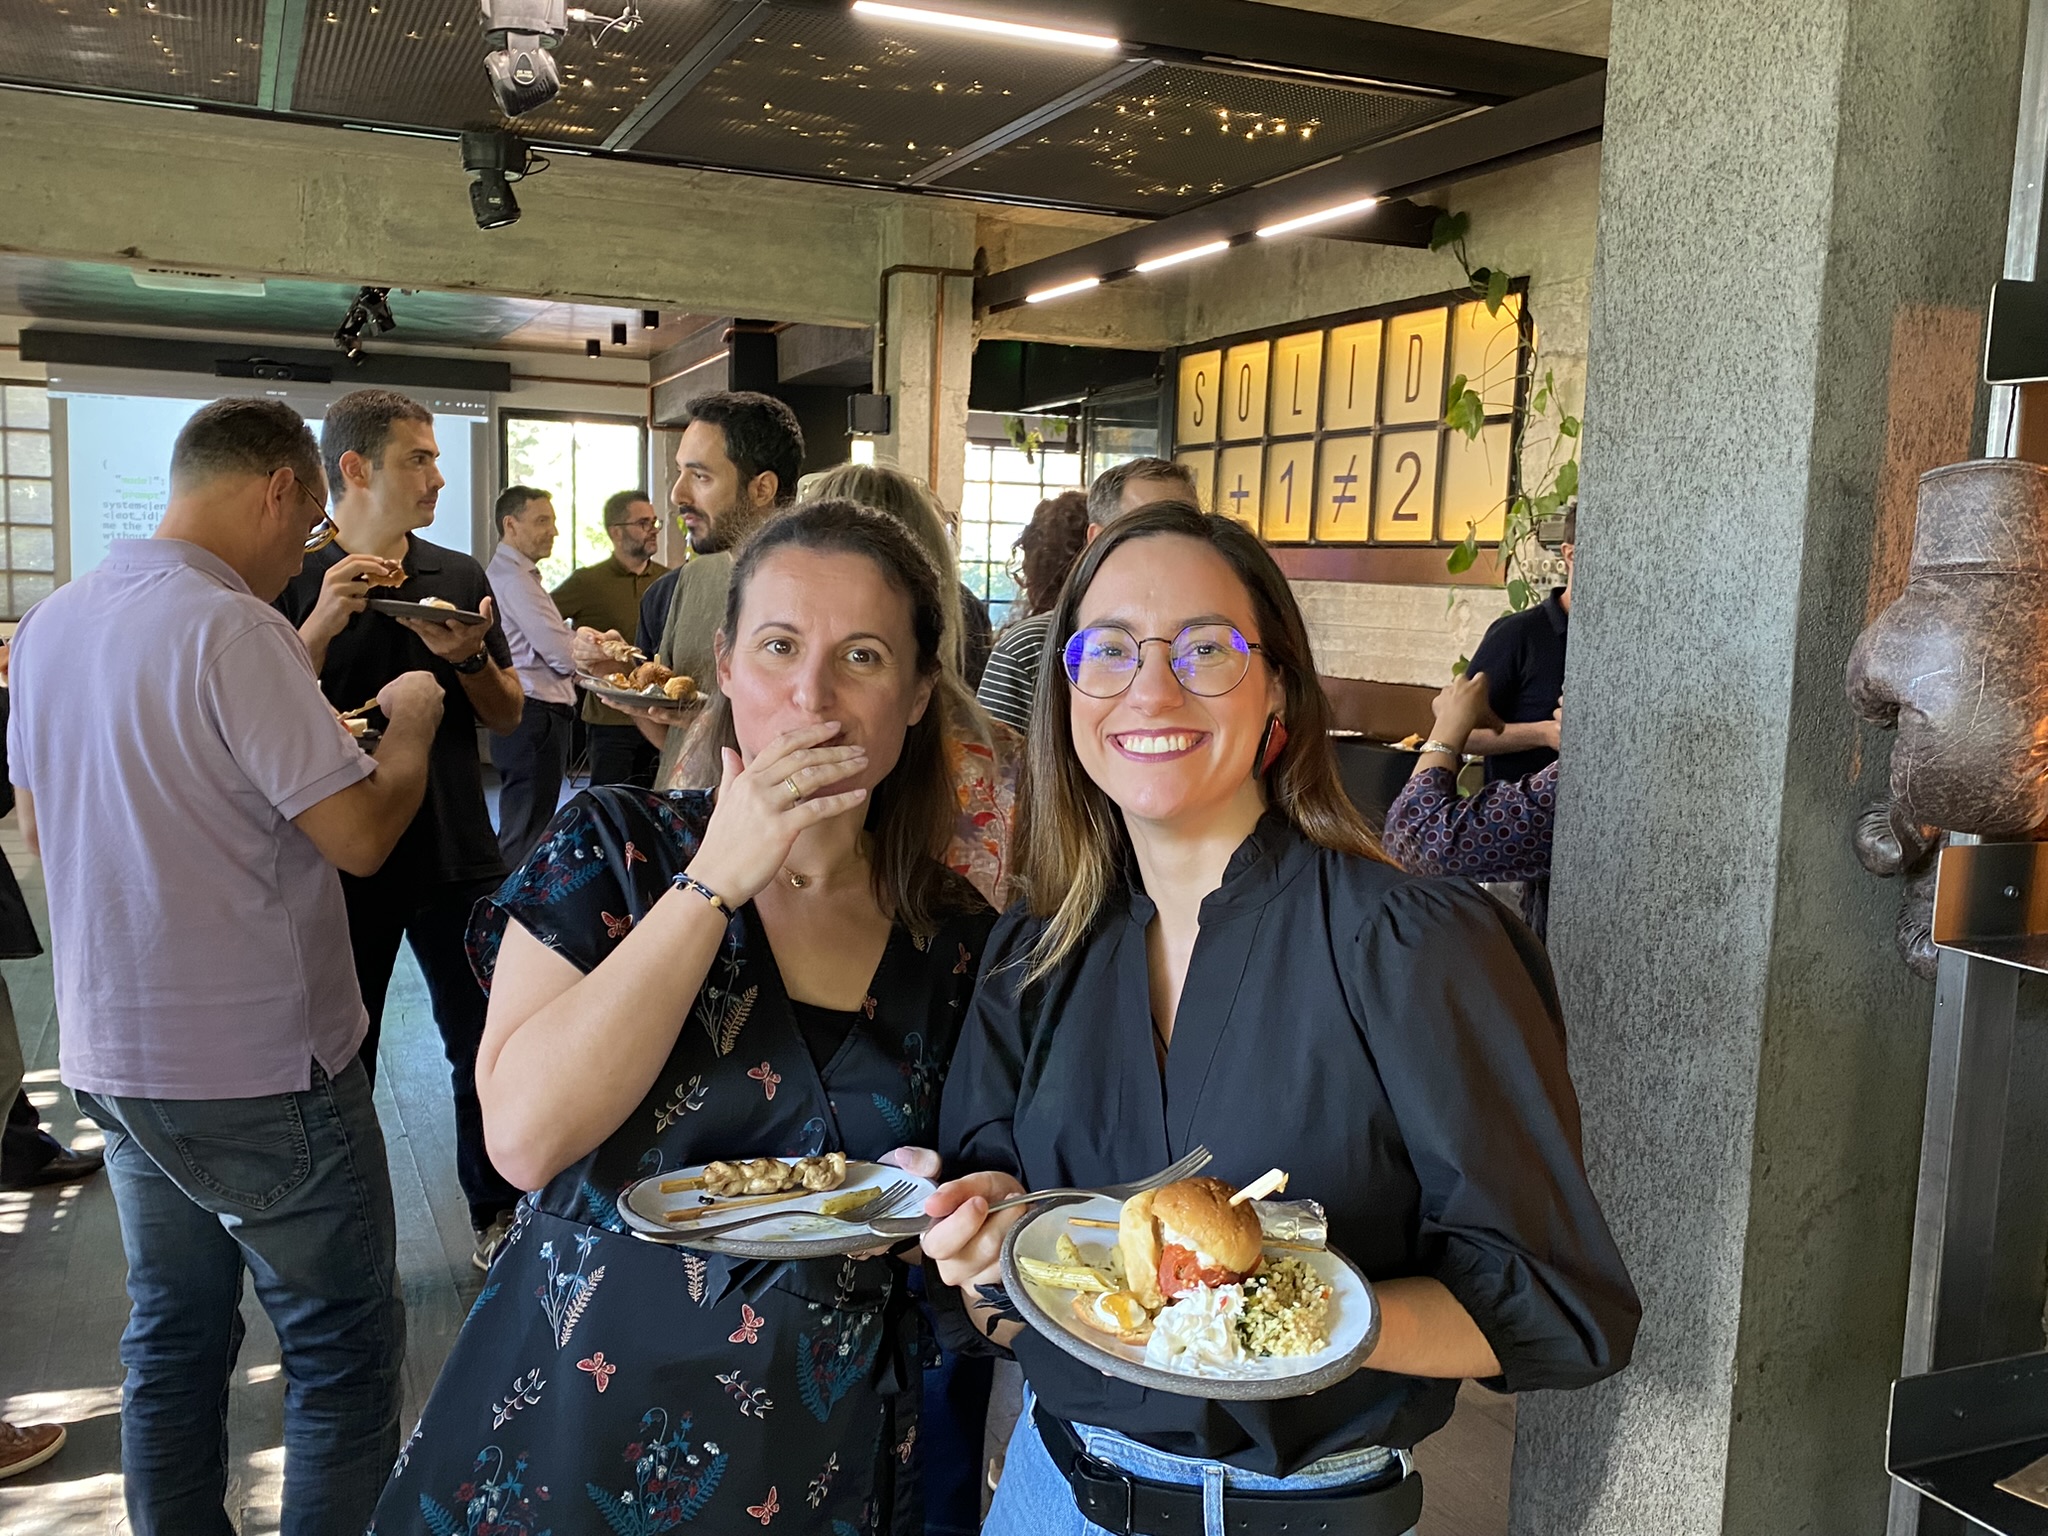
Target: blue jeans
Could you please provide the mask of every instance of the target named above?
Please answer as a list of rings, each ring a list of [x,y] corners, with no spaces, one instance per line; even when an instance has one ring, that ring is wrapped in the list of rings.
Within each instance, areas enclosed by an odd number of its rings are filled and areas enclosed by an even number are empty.
[[[360,1062],[330,1080],[316,1064],[308,1091],[245,1099],[165,1100],[76,1094],[80,1105],[107,1132],[106,1163],[119,1214],[132,1308],[120,1349],[125,1369],[121,1445],[127,1512],[136,1536],[227,1536],[228,1388],[244,1330],[239,1308],[245,1266],[279,1338],[285,1382],[285,1483],[281,1529],[285,1536],[357,1536],[367,1524],[397,1450],[404,1315],[395,1275],[395,1220],[384,1145]]]
[[[1205,1536],[1224,1536],[1223,1495],[1225,1489],[1268,1492],[1316,1492],[1376,1481],[1406,1461],[1405,1453],[1376,1446],[1330,1456],[1286,1478],[1264,1476],[1212,1461],[1167,1454],[1105,1429],[1076,1424],[1074,1428],[1089,1455],[1148,1481],[1203,1488],[1205,1496]],[[1003,1470],[982,1536],[1106,1536],[1102,1528],[1086,1520],[1078,1511],[1070,1488],[1045,1447],[1032,1416],[1034,1395],[1026,1391],[1024,1408],[1009,1443]]]

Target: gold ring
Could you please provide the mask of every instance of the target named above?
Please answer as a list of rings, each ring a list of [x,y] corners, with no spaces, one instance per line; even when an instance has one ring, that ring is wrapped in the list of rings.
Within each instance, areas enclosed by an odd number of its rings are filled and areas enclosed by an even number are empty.
[[[793,774],[783,781],[790,792],[792,797],[792,807],[801,803],[804,797]]]

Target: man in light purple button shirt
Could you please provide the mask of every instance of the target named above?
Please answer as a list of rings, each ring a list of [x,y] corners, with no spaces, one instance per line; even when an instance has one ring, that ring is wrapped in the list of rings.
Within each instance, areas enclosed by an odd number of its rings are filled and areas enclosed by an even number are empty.
[[[536,845],[555,812],[571,750],[577,695],[570,631],[540,578],[538,564],[551,553],[557,534],[556,514],[549,493],[517,484],[502,492],[495,506],[501,541],[487,565],[487,575],[500,607],[500,617],[525,697],[521,722],[510,735],[491,739],[491,756],[500,774],[498,843],[507,867],[516,870]]]
[[[228,1536],[226,1390],[243,1332],[238,1307],[246,1268],[279,1336],[286,1380],[284,1532],[361,1532],[395,1453],[405,1323],[395,1275],[395,1228],[385,1152],[357,1049],[366,1027],[336,866],[365,876],[379,868],[420,805],[443,692],[425,671],[397,677],[378,696],[388,724],[374,757],[363,751],[321,695],[304,643],[270,604],[322,539],[325,483],[317,444],[296,413],[274,400],[221,400],[198,411],[172,453],[170,505],[153,539],[116,541],[102,564],[38,604],[22,622],[13,649],[9,766],[26,841],[44,859],[64,1078],[105,1133],[133,1304],[123,1342],[122,1474],[133,1531]]]

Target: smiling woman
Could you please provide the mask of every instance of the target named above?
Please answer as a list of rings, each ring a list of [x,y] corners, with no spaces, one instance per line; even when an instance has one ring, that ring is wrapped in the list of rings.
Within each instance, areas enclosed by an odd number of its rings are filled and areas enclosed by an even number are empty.
[[[1329,717],[1291,590],[1254,534],[1186,504],[1160,503],[1121,517],[1089,548],[1052,613],[1066,665],[1040,674],[1020,821],[1018,866],[1026,897],[998,923],[943,1104],[940,1147],[955,1178],[931,1199],[922,1247],[992,1341],[1013,1347],[1038,1404],[1018,1427],[985,1531],[994,1536],[1087,1536],[1065,1474],[1086,1454],[1127,1474],[1126,1494],[1190,1532],[1318,1520],[1343,1530],[1406,1530],[1417,1496],[1396,1456],[1449,1419],[1459,1377],[1514,1389],[1583,1386],[1626,1363],[1640,1309],[1584,1173],[1556,996],[1542,948],[1524,926],[1469,883],[1413,879],[1386,863],[1341,791],[1326,734]],[[1019,1323],[1001,1283],[1000,1247],[1016,1215],[989,1216],[989,1204],[1022,1188],[1103,1187],[1141,1177],[1200,1144],[1215,1154],[1208,1171],[1237,1186],[1276,1164],[1327,1211],[1330,1243],[1373,1281],[1383,1328],[1360,1372],[1312,1396],[1241,1402],[1120,1387]]]

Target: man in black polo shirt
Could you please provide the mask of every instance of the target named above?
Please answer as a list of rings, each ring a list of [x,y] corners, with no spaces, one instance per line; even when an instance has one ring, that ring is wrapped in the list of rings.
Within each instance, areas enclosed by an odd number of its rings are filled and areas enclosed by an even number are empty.
[[[1498,619],[1489,629],[1469,662],[1469,672],[1486,674],[1490,706],[1504,727],[1472,731],[1466,750],[1486,758],[1486,780],[1519,780],[1558,760],[1559,726],[1555,717],[1562,698],[1575,546],[1575,513],[1568,516],[1560,551],[1565,564],[1565,585],[1552,591],[1541,604]]]
[[[369,879],[342,876],[357,975],[371,1024],[360,1057],[373,1074],[384,1002],[401,939],[409,942],[425,978],[452,1073],[459,1175],[477,1236],[479,1268],[507,1230],[518,1193],[489,1162],[475,1085],[475,1065],[487,1001],[469,966],[463,939],[472,905],[507,874],[490,820],[475,737],[478,722],[503,737],[519,726],[525,702],[484,570],[473,558],[416,537],[433,520],[442,480],[431,413],[402,393],[363,389],[334,402],[322,425],[322,450],[339,537],[325,550],[310,556],[276,604],[304,638],[329,701],[351,710],[408,670],[429,669],[443,682],[447,705],[433,743],[424,804],[382,868]],[[366,608],[370,579],[403,574],[403,586],[378,585],[375,595],[417,602],[434,596],[485,619],[483,623],[395,618]]]

